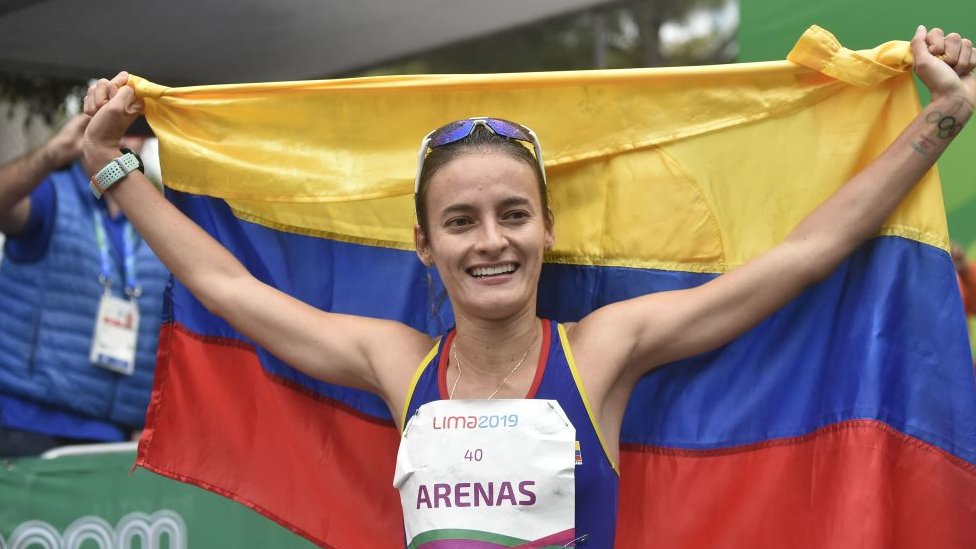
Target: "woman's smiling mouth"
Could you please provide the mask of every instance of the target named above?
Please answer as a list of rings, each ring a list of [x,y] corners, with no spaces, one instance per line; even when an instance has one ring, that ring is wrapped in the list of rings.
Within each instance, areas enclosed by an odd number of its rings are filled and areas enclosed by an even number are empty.
[[[477,278],[485,278],[514,273],[519,267],[519,265],[515,263],[505,263],[497,265],[473,267],[465,270],[468,274]]]

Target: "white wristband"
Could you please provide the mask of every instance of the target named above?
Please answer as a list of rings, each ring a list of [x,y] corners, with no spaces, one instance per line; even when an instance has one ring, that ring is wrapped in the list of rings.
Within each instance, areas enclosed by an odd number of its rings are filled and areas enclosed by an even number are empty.
[[[100,198],[109,188],[127,176],[131,172],[141,168],[142,164],[140,159],[135,153],[129,152],[124,152],[126,153],[114,159],[110,162],[91,178],[89,187],[91,191],[96,198]]]

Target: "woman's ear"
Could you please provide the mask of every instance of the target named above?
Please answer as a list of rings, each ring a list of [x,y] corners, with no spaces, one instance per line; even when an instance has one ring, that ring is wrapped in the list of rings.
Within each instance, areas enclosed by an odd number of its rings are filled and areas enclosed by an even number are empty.
[[[414,238],[416,253],[420,261],[427,267],[431,267],[433,263],[430,252],[429,242],[425,233],[419,224],[415,224],[414,231]]]
[[[546,227],[545,244],[545,250],[548,251],[553,249],[555,244],[555,230],[554,223],[551,224]]]

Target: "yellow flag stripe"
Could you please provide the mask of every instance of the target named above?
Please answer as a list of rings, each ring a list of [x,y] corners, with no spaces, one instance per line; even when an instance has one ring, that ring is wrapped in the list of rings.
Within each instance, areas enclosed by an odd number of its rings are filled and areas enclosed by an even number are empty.
[[[887,147],[919,110],[907,42],[890,42],[870,51],[844,50],[828,32],[814,27],[803,36],[787,61],[710,67],[490,75],[404,76],[309,82],[166,88],[134,76],[131,81],[146,100],[148,118],[159,138],[165,180],[172,189],[226,199],[238,216],[276,229],[377,246],[412,249],[414,222],[412,186],[419,140],[430,129],[449,120],[480,114],[515,119],[533,127],[542,140],[556,222],[556,245],[547,260],[558,263],[636,267],[699,272],[724,272],[776,244],[812,209]],[[934,169],[880,231],[946,248],[948,237],[937,175]]]

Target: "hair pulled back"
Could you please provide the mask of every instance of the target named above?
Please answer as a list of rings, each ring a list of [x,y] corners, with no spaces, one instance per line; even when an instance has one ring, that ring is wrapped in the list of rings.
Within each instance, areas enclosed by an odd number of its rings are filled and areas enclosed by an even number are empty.
[[[420,176],[418,189],[415,195],[415,207],[418,223],[423,233],[428,235],[428,223],[426,207],[426,195],[430,180],[439,170],[454,160],[466,154],[492,152],[501,152],[531,167],[536,179],[545,218],[547,224],[552,222],[553,218],[547,191],[542,172],[537,161],[531,152],[518,141],[497,134],[485,127],[479,125],[475,127],[470,135],[455,142],[431,149],[424,162]]]

